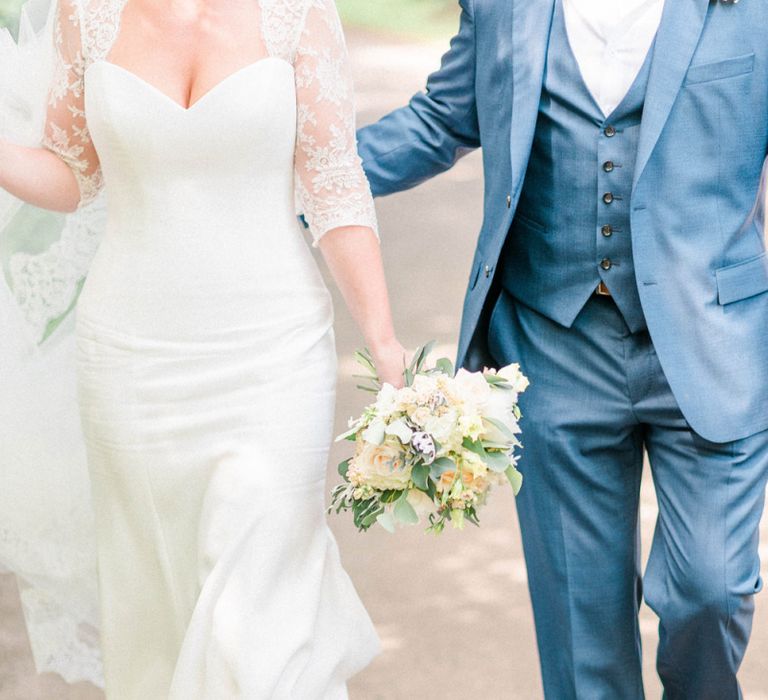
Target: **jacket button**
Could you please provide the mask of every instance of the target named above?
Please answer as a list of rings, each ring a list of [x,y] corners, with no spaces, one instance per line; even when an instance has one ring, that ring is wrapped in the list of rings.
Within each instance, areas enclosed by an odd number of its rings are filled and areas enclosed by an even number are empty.
[[[610,205],[614,200],[614,196],[612,193],[608,192],[603,195],[603,201],[606,205]]]
[[[609,125],[604,129],[604,133],[606,137],[612,138],[616,135],[617,131],[614,127]]]
[[[606,161],[603,165],[603,168],[604,172],[609,173],[613,171],[615,167],[615,166],[614,162],[609,160],[610,161]]]
[[[601,227],[601,232],[604,237],[610,237],[613,233],[613,229],[611,225],[605,225]]]
[[[613,265],[612,261],[608,258],[605,258],[601,261],[600,266],[603,270],[607,271],[611,269]]]

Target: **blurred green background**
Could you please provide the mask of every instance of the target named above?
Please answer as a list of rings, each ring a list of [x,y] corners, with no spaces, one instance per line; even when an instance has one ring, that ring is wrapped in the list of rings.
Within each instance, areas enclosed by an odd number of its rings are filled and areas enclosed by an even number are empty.
[[[347,26],[368,29],[372,31],[415,38],[428,38],[448,35],[455,27],[458,8],[457,0],[337,0],[337,5],[343,20]],[[14,19],[23,0],[0,0],[0,26],[14,25]]]
[[[21,4],[21,0],[0,0],[0,26],[6,26],[13,23],[13,19],[18,11],[18,8]]]

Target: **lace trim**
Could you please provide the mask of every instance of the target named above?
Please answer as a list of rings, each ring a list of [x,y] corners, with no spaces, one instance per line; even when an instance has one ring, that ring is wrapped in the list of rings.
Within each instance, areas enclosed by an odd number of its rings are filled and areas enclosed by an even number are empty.
[[[354,225],[371,227],[378,238],[378,223],[369,185],[356,149],[354,116],[343,120],[342,126],[331,125],[332,139],[326,143],[319,143],[313,134],[307,132],[307,125],[317,127],[317,116],[309,106],[305,104],[298,107],[297,144],[305,156],[303,166],[306,176],[298,173],[296,179],[297,210],[305,214],[316,243],[326,233],[336,227]]]
[[[61,237],[43,253],[34,255],[22,252],[10,256],[9,265],[10,286],[19,307],[39,342],[45,339],[49,324],[62,316],[69,310],[77,296],[101,237],[104,219],[103,211],[104,201],[100,198],[87,207],[82,208],[75,214],[68,216]]]
[[[99,687],[104,687],[99,631],[83,619],[97,620],[97,612],[80,610],[75,606],[65,607],[60,601],[64,599],[96,601],[95,581],[71,580],[71,571],[90,572],[94,577],[96,572],[91,570],[91,559],[84,552],[82,558],[72,559],[74,552],[68,551],[64,554],[49,548],[44,564],[40,561],[41,547],[39,541],[32,546],[16,534],[5,529],[0,529],[0,543],[4,552],[12,557],[13,563],[10,570],[38,572],[43,569],[54,573],[46,587],[59,586],[58,599],[40,588],[30,584],[17,575],[20,598],[35,666],[38,673],[53,672],[59,674],[69,683],[88,681]],[[67,587],[77,586],[81,590],[67,592]],[[9,569],[2,567],[0,573],[7,573]],[[51,542],[56,539],[45,534]],[[84,593],[83,587],[92,589]],[[56,582],[56,575],[63,578]]]
[[[55,601],[36,588],[25,588],[21,586],[20,595],[35,666],[38,673],[51,672],[59,674],[68,684],[87,680],[98,687],[104,688],[103,667],[98,630],[87,624],[79,622]]]
[[[267,52],[270,56],[282,58],[290,63],[294,60],[295,53],[304,19],[311,3],[317,0],[258,0],[261,13],[261,33]]]
[[[83,20],[82,42],[84,55],[86,60],[85,68],[97,61],[106,59],[118,36],[122,14],[127,0],[98,0],[86,4]]]

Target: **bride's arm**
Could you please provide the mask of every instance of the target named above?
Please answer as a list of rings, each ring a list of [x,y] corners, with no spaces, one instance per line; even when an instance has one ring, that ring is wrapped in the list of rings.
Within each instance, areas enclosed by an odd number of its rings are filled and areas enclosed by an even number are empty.
[[[23,201],[47,209],[69,212],[96,195],[101,185],[101,173],[98,158],[87,127],[84,108],[84,65],[79,14],[76,0],[59,0],[54,21],[54,67],[41,146],[37,148],[18,145],[7,140],[0,140],[0,187]]]
[[[353,90],[343,32],[333,0],[313,0],[305,20],[295,59],[297,110],[296,184],[298,204],[339,288],[373,355],[382,380],[401,386],[404,366],[404,351],[394,332],[378,237],[375,211],[368,181],[365,176],[356,146]]]
[[[370,228],[349,226],[333,229],[321,238],[319,245],[325,260],[355,320],[359,326],[375,359],[380,379],[396,386],[402,386],[405,357],[405,351],[395,335],[379,244]]]
[[[15,144],[0,139],[0,187],[19,199],[35,206],[56,211],[68,212],[76,210],[80,200],[80,193],[77,181],[71,168],[58,156],[46,148],[32,148]]]

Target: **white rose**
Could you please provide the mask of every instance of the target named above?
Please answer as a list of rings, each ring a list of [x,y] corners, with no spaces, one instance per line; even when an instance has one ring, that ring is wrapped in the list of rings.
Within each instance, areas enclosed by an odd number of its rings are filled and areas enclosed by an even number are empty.
[[[359,444],[359,450],[349,465],[348,477],[353,486],[362,486],[367,485],[380,490],[403,490],[408,486],[411,475],[411,469],[405,465],[404,456],[402,446],[395,438],[376,445],[365,442]]]
[[[436,377],[429,375],[420,374],[415,376],[411,388],[415,395],[416,401],[423,404],[429,403],[430,399],[438,390],[438,386]]]
[[[476,414],[467,414],[469,415],[464,415],[459,418],[459,427],[463,436],[468,437],[474,441],[478,440],[485,431],[485,426],[480,416]]]
[[[399,402],[398,391],[392,384],[384,383],[378,393],[376,401],[374,405],[377,416],[385,419],[397,411]]]
[[[421,406],[414,409],[410,414],[410,418],[417,426],[424,427],[425,425],[432,415],[430,410],[425,406]]]
[[[512,411],[517,402],[518,396],[514,390],[497,388],[493,389],[485,408],[484,417],[505,425],[513,434],[520,432],[517,419]],[[509,443],[509,436],[491,424],[486,422],[483,438],[488,441],[500,443]]]
[[[463,368],[458,371],[454,380],[455,389],[465,403],[474,408],[481,410],[491,393],[491,388],[482,373],[476,372],[470,372]]]
[[[455,409],[449,409],[440,416],[432,414],[426,419],[423,425],[424,431],[428,433],[440,444],[443,449],[448,449],[457,444],[461,444],[463,437],[458,426],[458,415]]]
[[[508,381],[515,393],[522,393],[527,389],[530,383],[528,379],[521,371],[520,365],[516,363],[505,366],[498,370],[497,374]]]

